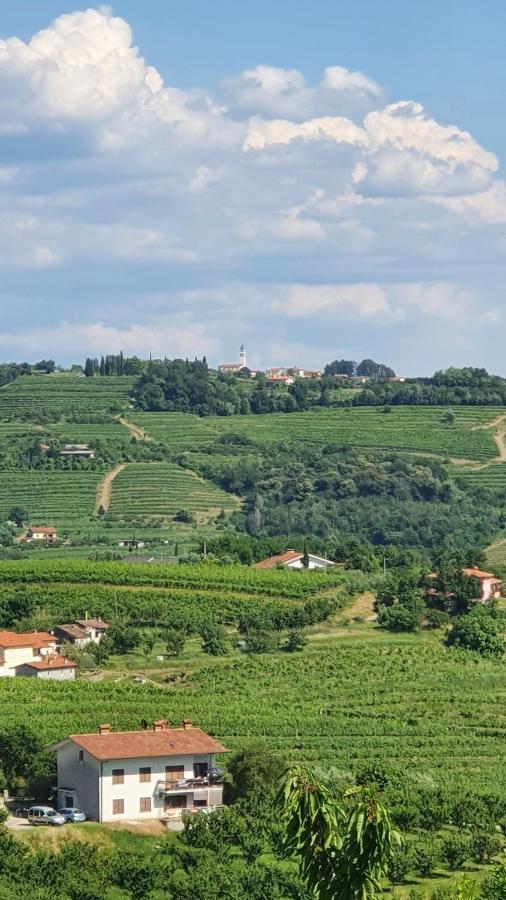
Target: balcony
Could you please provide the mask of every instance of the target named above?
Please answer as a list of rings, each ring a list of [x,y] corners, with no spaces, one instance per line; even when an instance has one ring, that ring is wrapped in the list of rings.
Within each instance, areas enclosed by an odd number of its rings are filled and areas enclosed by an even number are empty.
[[[200,777],[167,781],[159,780],[154,791],[160,796],[164,796],[192,792],[217,792],[222,793],[223,785],[222,779],[216,779],[203,776]]]

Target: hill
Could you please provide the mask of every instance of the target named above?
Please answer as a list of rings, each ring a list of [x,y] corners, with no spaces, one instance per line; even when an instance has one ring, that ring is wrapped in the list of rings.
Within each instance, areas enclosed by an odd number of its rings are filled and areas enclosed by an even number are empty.
[[[467,540],[484,544],[498,532],[506,482],[504,430],[506,418],[500,406],[457,406],[450,415],[442,407],[416,406],[314,407],[304,412],[206,416],[177,412],[144,413],[132,407],[136,376],[87,377],[55,373],[21,376],[0,389],[0,515],[4,520],[13,506],[23,507],[29,520],[56,525],[67,543],[55,553],[85,553],[85,547],[117,547],[118,540],[132,535],[156,543],[167,542],[184,554],[227,529],[250,529],[259,495],[266,511],[262,533],[317,537],[335,544],[336,536],[350,531],[376,544],[394,541],[389,535],[403,533],[405,546],[436,546],[442,535],[467,523]],[[63,443],[88,443],[95,451],[95,461],[62,461],[58,455]],[[497,499],[487,525],[485,495],[492,493]],[[438,523],[428,544],[422,536],[427,522]],[[287,496],[287,483],[300,483],[299,496]],[[383,531],[374,528],[373,518],[384,523]],[[360,505],[368,499],[370,515]],[[353,516],[350,501],[356,497]]]

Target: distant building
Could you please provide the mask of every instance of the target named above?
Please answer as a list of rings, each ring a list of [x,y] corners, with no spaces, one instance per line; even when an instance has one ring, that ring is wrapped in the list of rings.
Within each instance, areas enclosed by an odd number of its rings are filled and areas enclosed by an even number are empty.
[[[19,633],[8,631],[0,631],[0,677],[30,676],[50,680],[66,680],[75,679],[76,664],[57,653],[57,638],[47,632],[37,632]]]
[[[218,365],[218,371],[224,373],[235,374],[239,373],[242,369],[246,368],[246,352],[244,346],[245,345],[241,345],[239,352],[239,362],[235,363],[222,363]]]
[[[40,660],[35,660],[24,664],[18,667],[16,671],[16,675],[27,677],[36,677],[43,680],[54,680],[58,681],[75,679],[77,664],[64,656],[48,656]]]
[[[157,557],[151,556],[146,556],[135,554],[129,554],[122,558],[121,562],[125,563],[140,564],[150,564],[155,563],[160,561]]]
[[[213,809],[222,805],[223,799],[222,773],[216,769],[215,756],[228,751],[214,738],[192,725],[191,720],[184,720],[182,727],[172,727],[160,719],[151,728],[142,731],[112,732],[110,725],[100,725],[98,733],[73,735],[48,747],[57,753],[58,791],[58,807],[80,807],[89,818],[102,822],[142,820],[180,821],[183,812],[196,812],[202,809]]]
[[[100,619],[88,618],[87,619],[77,620],[73,623],[67,623],[60,625],[54,627],[54,635],[58,638],[59,642],[65,642],[70,643],[80,649],[84,649],[89,643],[99,643],[109,625]]]
[[[95,459],[95,452],[88,444],[65,444],[59,455],[64,458],[74,458]]]
[[[468,577],[474,578],[478,580],[480,584],[480,594],[477,599],[481,602],[486,602],[487,600],[500,598],[502,593],[503,581],[495,576],[493,573],[486,572],[474,567],[466,567],[462,569],[462,574]],[[427,577],[432,580],[436,580],[439,576],[434,572]],[[435,593],[435,589],[430,588],[428,593]]]
[[[305,568],[303,564],[304,553],[292,550],[288,550],[283,554],[279,554],[263,560],[255,564],[255,569],[269,569],[274,568],[280,565],[288,569],[301,569]],[[308,556],[308,563],[307,568],[312,570],[319,569],[326,569],[335,565],[335,563],[325,558],[309,553]]]
[[[47,543],[54,543],[57,537],[57,533],[56,528],[52,526],[36,525],[28,525],[25,535],[25,541],[43,541]]]
[[[120,539],[118,542],[118,547],[131,549],[132,548],[139,549],[145,547],[145,541],[134,539]]]

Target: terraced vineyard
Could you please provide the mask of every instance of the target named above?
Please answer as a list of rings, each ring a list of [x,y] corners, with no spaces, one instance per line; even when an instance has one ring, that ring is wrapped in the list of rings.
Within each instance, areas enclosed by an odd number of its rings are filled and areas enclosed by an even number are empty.
[[[457,478],[461,479],[466,483],[490,490],[499,491],[506,490],[506,463],[499,463],[482,468],[470,469],[459,467],[451,467],[450,470],[452,475]]]
[[[19,505],[25,509],[32,523],[54,525],[61,530],[84,528],[88,527],[95,508],[96,491],[100,476],[99,472],[75,471],[53,471],[22,470],[18,471],[0,471],[0,514],[3,519],[7,518],[8,511],[14,506]]]
[[[303,441],[347,447],[351,446],[425,452],[474,460],[493,459],[497,452],[493,437],[493,430],[478,427],[492,421],[499,411],[495,408],[461,407],[454,410],[455,420],[451,426],[442,422],[443,408],[423,407],[392,407],[388,416],[379,408],[369,408],[314,409],[304,413],[252,415],[223,418],[214,417],[202,418],[188,414],[170,413],[130,413],[131,419],[158,440],[165,442],[178,451],[209,445],[219,434],[228,433],[242,434],[257,443],[268,443],[272,441]]]
[[[192,473],[174,464],[166,463],[128,464],[113,482],[110,518],[114,520],[128,520],[137,517],[148,517],[152,519],[162,519],[173,518],[179,510],[185,510],[193,514],[197,521],[204,521],[219,513],[222,509],[230,511],[238,507],[239,501],[233,495],[226,493],[212,483],[204,481]]]
[[[128,399],[136,378],[128,377],[87,378],[67,375],[53,374],[55,375],[35,375],[23,376],[8,384],[0,389],[0,419],[40,422],[56,421],[63,416],[103,414],[112,411],[119,411],[128,405]]]

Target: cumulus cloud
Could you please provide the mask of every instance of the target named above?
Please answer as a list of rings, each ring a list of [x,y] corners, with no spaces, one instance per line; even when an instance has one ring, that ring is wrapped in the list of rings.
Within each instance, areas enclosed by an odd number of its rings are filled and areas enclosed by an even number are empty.
[[[483,284],[483,264],[501,272],[506,233],[506,185],[497,178],[497,157],[457,125],[441,124],[417,103],[405,100],[385,105],[383,89],[370,75],[332,64],[311,84],[299,70],[261,64],[228,79],[214,94],[205,89],[181,90],[143,59],[127,22],[104,7],[63,15],[27,42],[12,37],[0,42],[0,273],[6,297],[22,291],[18,310],[31,308],[37,318],[25,332],[14,317],[0,344],[15,351],[46,345],[61,353],[115,349],[141,353],[219,353],[225,341],[248,337],[262,349],[266,331],[272,346],[296,347],[308,341],[310,360],[317,364],[317,346],[325,347],[326,324],[343,322],[355,341],[373,343],[349,354],[373,354],[380,330],[396,336],[398,354],[405,352],[408,327],[420,333],[436,319],[444,353],[458,323],[461,342],[475,340],[475,331],[499,320],[502,295],[498,277]],[[89,309],[77,325],[67,311],[74,302]],[[456,274],[465,266],[470,284],[462,285]]]
[[[254,68],[244,71],[239,75],[226,81],[224,86],[226,99],[230,107],[235,111],[293,118],[299,120],[311,115],[315,116],[325,111],[362,111],[382,94],[380,86],[361,72],[348,70],[344,67],[336,65],[325,69],[321,80],[316,86],[308,86],[302,72],[295,69],[287,69],[266,65],[258,65]]]

